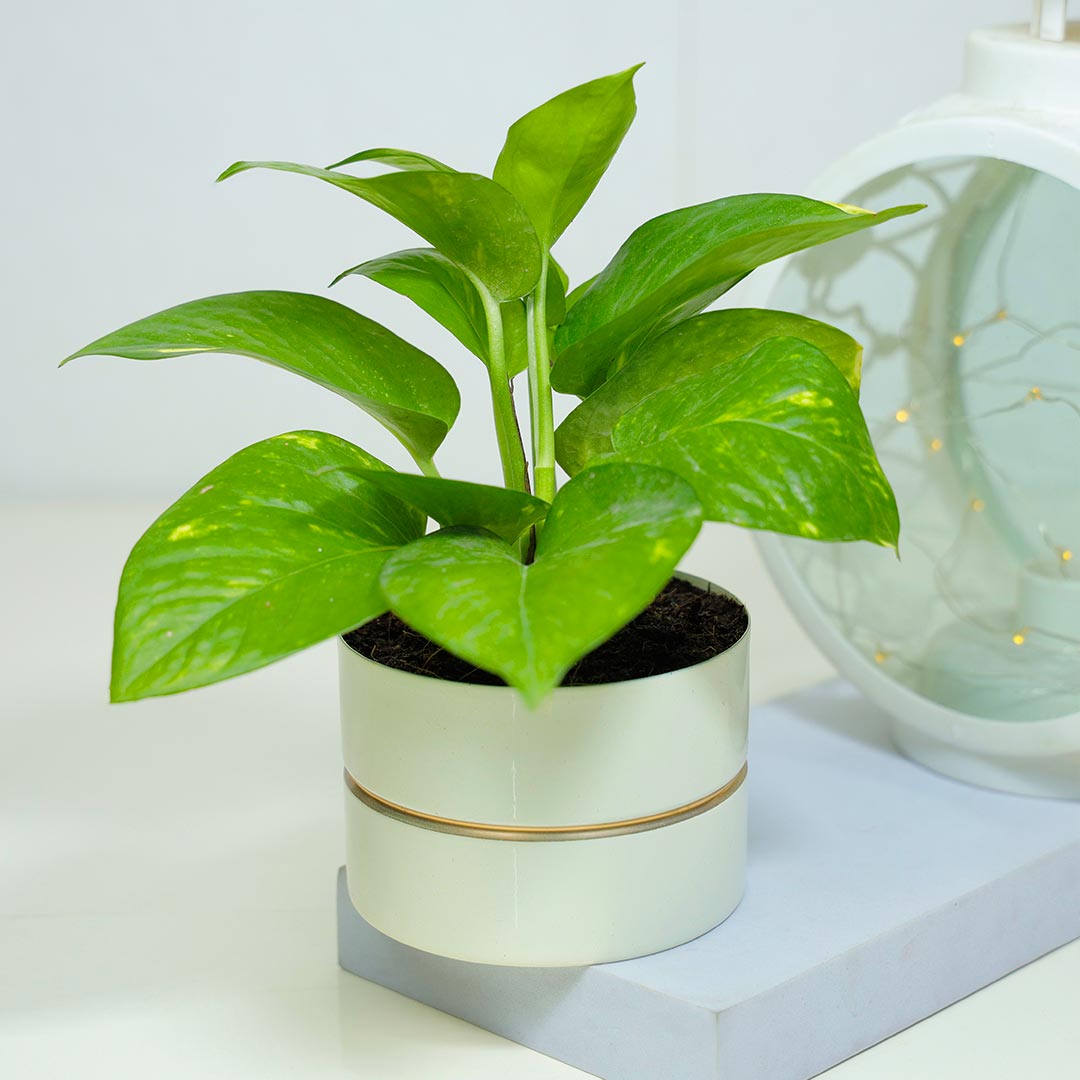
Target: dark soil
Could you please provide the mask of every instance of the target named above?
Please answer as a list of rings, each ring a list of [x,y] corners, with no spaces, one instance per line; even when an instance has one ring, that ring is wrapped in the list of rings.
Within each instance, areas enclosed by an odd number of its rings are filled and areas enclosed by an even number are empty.
[[[562,685],[587,685],[632,680],[680,669],[706,661],[736,643],[748,628],[748,616],[744,606],[722,594],[709,592],[681,579],[673,578],[647,609],[597,649],[585,656],[569,671]],[[503,680],[456,657],[409,627],[396,616],[389,612],[344,635],[347,644],[362,655],[385,666],[448,681],[488,685],[503,685]]]

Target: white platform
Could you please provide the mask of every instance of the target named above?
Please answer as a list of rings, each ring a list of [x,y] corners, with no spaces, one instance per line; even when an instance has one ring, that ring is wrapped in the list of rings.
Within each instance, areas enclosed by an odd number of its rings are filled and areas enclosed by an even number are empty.
[[[751,721],[750,887],[740,909],[717,930],[679,949],[624,963],[568,971],[491,968],[446,960],[399,945],[370,928],[353,911],[339,881],[339,955],[344,968],[609,1080],[805,1080],[1080,935],[1080,804],[990,793],[939,777],[899,757],[886,740],[882,717],[847,685],[835,682],[754,710]]]

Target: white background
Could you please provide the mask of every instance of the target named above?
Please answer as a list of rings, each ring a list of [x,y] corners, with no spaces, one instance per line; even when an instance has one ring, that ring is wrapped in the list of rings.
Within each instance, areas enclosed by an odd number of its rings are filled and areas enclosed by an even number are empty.
[[[322,427],[350,438],[392,463],[407,465],[395,442],[376,423],[326,391],[250,360],[213,356],[149,363],[90,357],[57,372],[61,357],[122,324],[180,302],[221,292],[269,287],[319,292],[341,268],[417,242],[412,235],[359,200],[307,178],[255,172],[215,186],[216,173],[237,158],[275,158],[323,164],[365,147],[387,145],[423,150],[462,168],[489,171],[511,120],[565,87],[646,60],[638,77],[639,115],[620,156],[557,250],[576,281],[598,270],[637,224],[664,210],[733,193],[756,190],[798,191],[842,152],[958,84],[966,29],[1027,17],[1022,0],[779,0],[773,3],[726,0],[548,0],[540,5],[498,0],[256,0],[106,0],[19,4],[5,0],[0,47],[0,239],[2,259],[0,498],[146,495],[167,502],[231,452],[258,439],[299,427]],[[444,475],[496,481],[498,472],[481,366],[406,301],[363,279],[350,279],[333,293],[442,359],[461,383],[466,406],[439,459]]]

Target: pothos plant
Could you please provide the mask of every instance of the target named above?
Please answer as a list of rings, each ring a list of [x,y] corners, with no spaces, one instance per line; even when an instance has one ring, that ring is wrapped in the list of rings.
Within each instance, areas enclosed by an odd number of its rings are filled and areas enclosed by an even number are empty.
[[[242,292],[183,303],[97,339],[68,358],[105,354],[141,360],[214,352],[247,355],[305,377],[348,399],[394,433],[419,471],[399,471],[337,435],[304,429],[266,439],[237,452],[182,495],[137,542],[123,570],[116,613],[111,696],[117,702],[186,690],[247,672],[390,611],[436,643],[515,686],[534,707],[577,661],[642,611],[659,593],[706,519],[829,541],[866,540],[895,547],[899,525],[894,497],[874,453],[857,399],[861,348],[840,330],[793,314],[749,308],[700,313],[758,265],[917,210],[907,205],[878,213],[789,195],[751,193],[663,213],[634,231],[603,270],[573,289],[551,250],[598,184],[635,116],[634,68],[572,88],[513,123],[490,177],[461,171],[420,153],[386,148],[363,150],[325,169],[283,162],[237,162],[220,179],[257,168],[297,173],[326,182],[386,212],[430,244],[363,262],[341,274],[367,277],[415,302],[487,367],[503,488],[441,477],[434,459],[459,411],[459,391],[445,367],[383,326],[323,296],[277,291]],[[527,375],[531,453],[525,452],[513,396],[513,379]],[[582,399],[556,430],[553,419],[553,390]],[[360,164],[388,169],[370,178],[343,171]],[[571,478],[558,487],[557,462]]]

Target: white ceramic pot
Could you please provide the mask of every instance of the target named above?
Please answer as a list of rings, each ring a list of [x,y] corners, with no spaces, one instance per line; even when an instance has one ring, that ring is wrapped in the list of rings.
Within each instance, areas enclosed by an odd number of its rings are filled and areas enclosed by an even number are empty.
[[[382,667],[340,643],[341,693],[346,780],[347,874],[351,902],[369,923],[392,938],[427,951],[467,961],[520,966],[573,966],[624,959],[673,947],[709,931],[732,912],[742,896],[745,873],[749,629],[735,645],[708,661],[679,671],[628,682],[556,689],[537,711],[529,711],[510,688],[453,683]]]

